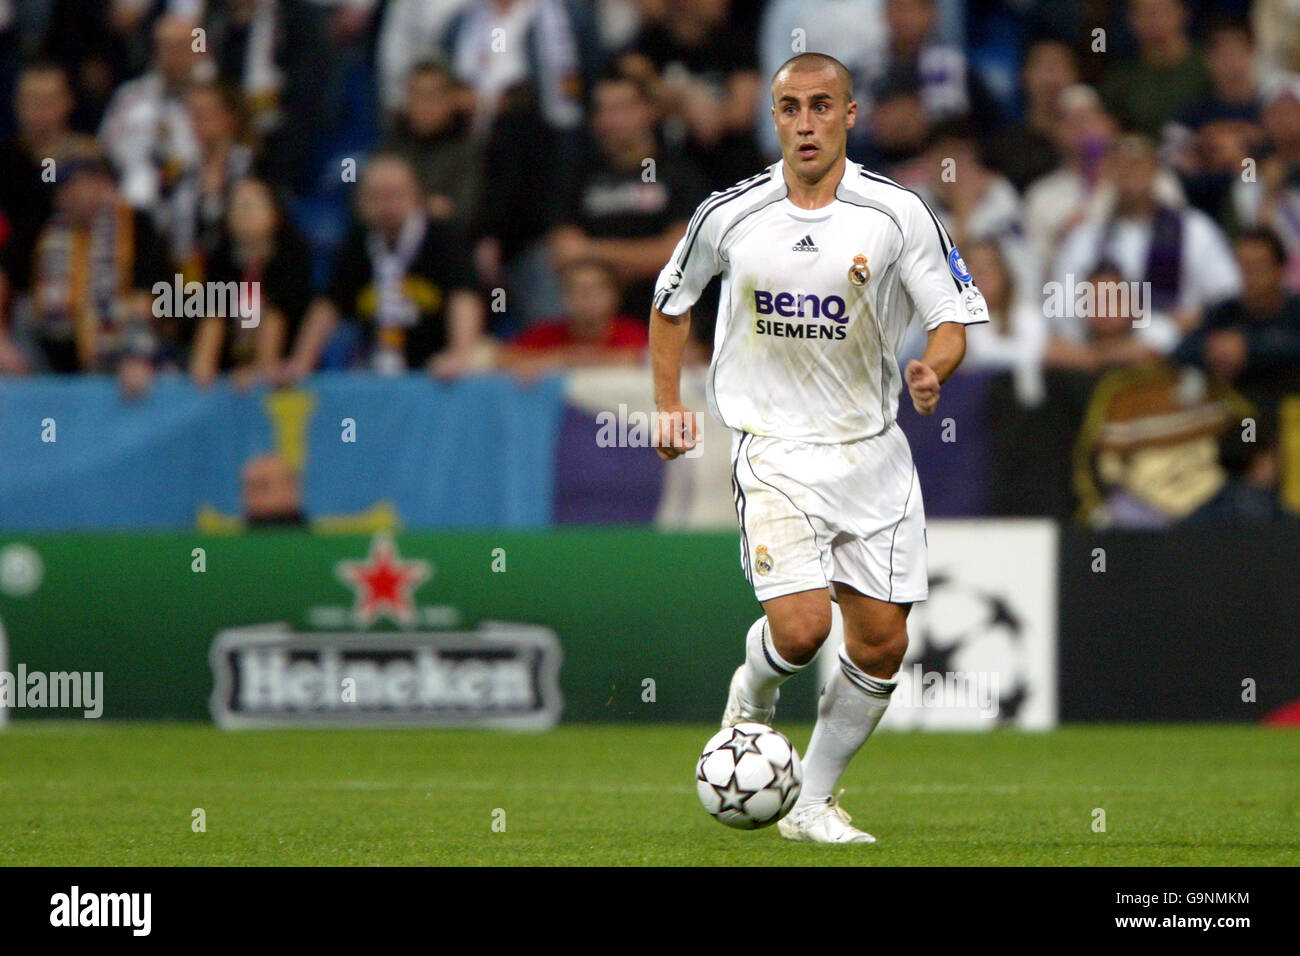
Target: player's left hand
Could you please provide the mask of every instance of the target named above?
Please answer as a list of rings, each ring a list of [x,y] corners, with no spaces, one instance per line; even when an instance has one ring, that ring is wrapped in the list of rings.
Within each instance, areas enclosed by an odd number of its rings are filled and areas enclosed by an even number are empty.
[[[940,394],[940,384],[937,374],[929,367],[918,360],[911,360],[905,368],[905,379],[916,411],[923,415],[931,415],[937,406]]]

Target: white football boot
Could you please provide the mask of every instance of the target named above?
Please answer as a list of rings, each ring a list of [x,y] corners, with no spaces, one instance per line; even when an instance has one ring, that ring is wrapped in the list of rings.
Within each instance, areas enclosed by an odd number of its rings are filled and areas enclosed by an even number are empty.
[[[783,837],[792,841],[836,844],[851,843],[874,843],[877,839],[870,834],[851,826],[851,816],[838,804],[838,796],[828,798],[825,803],[795,809],[778,822],[778,830]]]
[[[731,727],[744,722],[752,722],[771,726],[776,711],[775,702],[768,708],[756,708],[743,704],[739,695],[738,681],[742,668],[737,668],[730,682],[728,699],[721,723],[721,728]],[[776,694],[779,698],[779,689]]]

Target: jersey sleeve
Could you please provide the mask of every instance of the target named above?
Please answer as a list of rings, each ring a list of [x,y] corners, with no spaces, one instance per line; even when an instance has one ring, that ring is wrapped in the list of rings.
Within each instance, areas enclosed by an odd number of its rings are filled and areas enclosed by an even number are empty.
[[[926,331],[931,331],[947,321],[968,325],[989,322],[987,306],[956,246],[929,206],[918,196],[913,195],[913,200],[905,205],[902,225],[904,247],[899,260],[902,282]]]
[[[680,316],[693,306],[710,280],[723,270],[722,258],[718,247],[720,216],[710,214],[715,208],[714,195],[699,206],[668,262],[657,277],[653,305],[666,315]]]

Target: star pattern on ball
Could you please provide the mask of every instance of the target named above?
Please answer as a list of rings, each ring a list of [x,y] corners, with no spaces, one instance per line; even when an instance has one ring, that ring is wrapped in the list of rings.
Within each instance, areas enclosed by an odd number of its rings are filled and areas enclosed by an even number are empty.
[[[762,754],[757,744],[761,733],[749,733],[736,729],[729,741],[717,749],[729,749],[733,755],[733,761],[738,765],[742,756],[748,753]]]
[[[780,793],[783,805],[793,789],[799,785],[795,777],[792,762],[786,764],[779,769],[776,778],[770,786],[776,788]]]
[[[721,802],[717,812],[721,813],[730,809],[743,811],[745,801],[754,794],[740,790],[733,773],[725,787],[721,787],[715,784],[710,784],[719,798]]]

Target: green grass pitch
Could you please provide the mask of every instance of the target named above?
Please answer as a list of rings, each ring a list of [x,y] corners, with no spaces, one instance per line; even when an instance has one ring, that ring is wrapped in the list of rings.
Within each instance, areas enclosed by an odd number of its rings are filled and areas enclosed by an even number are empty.
[[[713,729],[702,725],[565,726],[549,734],[411,731],[292,731],[225,733],[206,725],[17,721],[0,733],[0,864],[9,865],[1021,865],[1294,865],[1300,862],[1300,733],[1253,727],[1069,727],[1050,733],[934,734],[881,732],[866,746],[843,781],[845,808],[881,841],[873,846],[827,847],[789,844],[773,828],[749,833],[729,830],[708,818],[695,797],[692,765]],[[795,724],[782,728],[802,751],[811,728]],[[206,813],[206,833],[191,830],[195,807]],[[1094,810],[1105,810],[1106,832],[1093,832]],[[494,810],[504,810],[505,832],[493,832]]]

